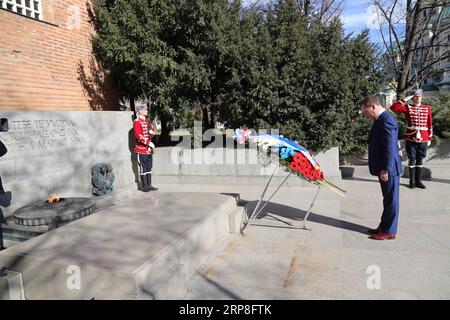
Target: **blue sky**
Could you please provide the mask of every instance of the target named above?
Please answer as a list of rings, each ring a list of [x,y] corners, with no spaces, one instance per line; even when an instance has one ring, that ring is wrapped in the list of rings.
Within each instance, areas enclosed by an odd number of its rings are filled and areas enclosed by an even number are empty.
[[[344,24],[344,27],[347,33],[351,32],[356,33],[360,32],[366,28],[366,27],[370,27],[372,23],[370,15],[371,13],[370,8],[371,0],[344,0],[343,5],[343,12],[341,18]],[[370,28],[370,37],[371,41],[376,42],[380,41],[380,30],[374,28]]]
[[[366,11],[369,4],[367,0],[344,0],[343,7],[343,12],[341,18],[344,23],[345,29],[348,32],[354,32],[356,33],[362,31],[367,25],[368,17],[367,19]]]

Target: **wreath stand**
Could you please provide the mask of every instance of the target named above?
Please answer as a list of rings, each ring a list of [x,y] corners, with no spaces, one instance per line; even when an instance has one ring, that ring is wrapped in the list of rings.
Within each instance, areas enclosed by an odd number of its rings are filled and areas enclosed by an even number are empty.
[[[241,224],[240,233],[244,234],[245,229],[250,225],[251,225],[254,220],[256,220],[262,211],[281,188],[288,179],[292,174],[294,172],[290,171],[289,173],[284,179],[281,183],[268,199],[263,201],[265,195],[273,177],[278,169],[280,168],[280,164],[270,161],[276,165],[274,170],[267,183],[261,195],[257,204],[250,217],[244,214],[244,217]],[[310,205],[306,214],[303,220],[303,226],[298,229],[311,230],[311,229],[307,227],[306,223],[312,208],[319,194],[321,188],[321,184],[319,182],[317,185],[317,190]]]

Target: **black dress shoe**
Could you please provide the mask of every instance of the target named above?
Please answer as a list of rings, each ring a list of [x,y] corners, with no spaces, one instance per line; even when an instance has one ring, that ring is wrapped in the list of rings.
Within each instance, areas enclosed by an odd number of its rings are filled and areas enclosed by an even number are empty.
[[[426,189],[426,186],[421,182],[416,182],[416,185],[414,185],[418,188],[422,189]]]

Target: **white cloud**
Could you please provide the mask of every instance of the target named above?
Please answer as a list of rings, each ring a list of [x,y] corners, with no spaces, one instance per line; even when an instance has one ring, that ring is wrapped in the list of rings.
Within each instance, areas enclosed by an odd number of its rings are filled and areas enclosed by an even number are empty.
[[[353,29],[353,28],[357,28],[364,27],[366,24],[367,18],[364,13],[360,13],[356,14],[352,14],[348,15],[344,14],[341,18],[343,22],[345,27]]]
[[[366,28],[371,29],[380,29],[379,23],[381,22],[378,15],[375,5],[368,2],[362,3],[361,2],[357,3],[352,1],[346,1],[346,5],[344,9],[344,12],[341,18],[344,24],[344,26],[347,30],[352,31],[358,30],[359,31]]]

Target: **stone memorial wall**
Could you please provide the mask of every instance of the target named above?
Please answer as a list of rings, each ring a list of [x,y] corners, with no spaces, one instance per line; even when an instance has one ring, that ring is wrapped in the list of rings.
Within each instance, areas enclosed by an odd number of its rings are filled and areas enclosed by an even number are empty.
[[[0,132],[0,139],[7,147],[8,153],[0,159],[0,172],[5,190],[11,194],[11,205],[3,209],[4,215],[9,216],[18,208],[34,201],[47,199],[50,195],[55,193],[63,197],[76,196],[91,196],[91,167],[97,163],[104,162],[111,164],[116,178],[113,187],[118,190],[134,187],[135,176],[133,170],[130,148],[130,131],[132,127],[132,112],[101,112],[85,111],[43,112],[1,112],[1,118],[8,118],[9,132]]]
[[[38,200],[45,200],[54,194],[64,197],[92,197],[91,168],[98,163],[108,163],[112,165],[115,178],[113,185],[114,193],[131,195],[131,192],[137,190],[137,164],[133,149],[135,139],[132,130],[132,112],[80,111],[46,112],[21,112],[1,112],[0,117],[8,119],[9,132],[0,132],[0,139],[8,149],[8,153],[0,159],[0,172],[5,190],[11,194],[11,204],[7,206],[0,203],[5,216],[11,216],[15,210]],[[154,157],[154,185],[168,183],[199,184],[229,184],[264,185],[274,169],[274,164],[264,168],[259,163],[256,149],[244,149],[244,145],[234,146],[213,145],[203,149],[190,149],[190,139],[181,141],[174,147],[157,147]],[[339,148],[332,148],[314,155],[330,182],[340,183]],[[283,179],[286,174],[281,168],[275,173],[279,179]],[[300,179],[289,179],[288,184],[299,185]],[[206,134],[203,138],[210,141]]]

